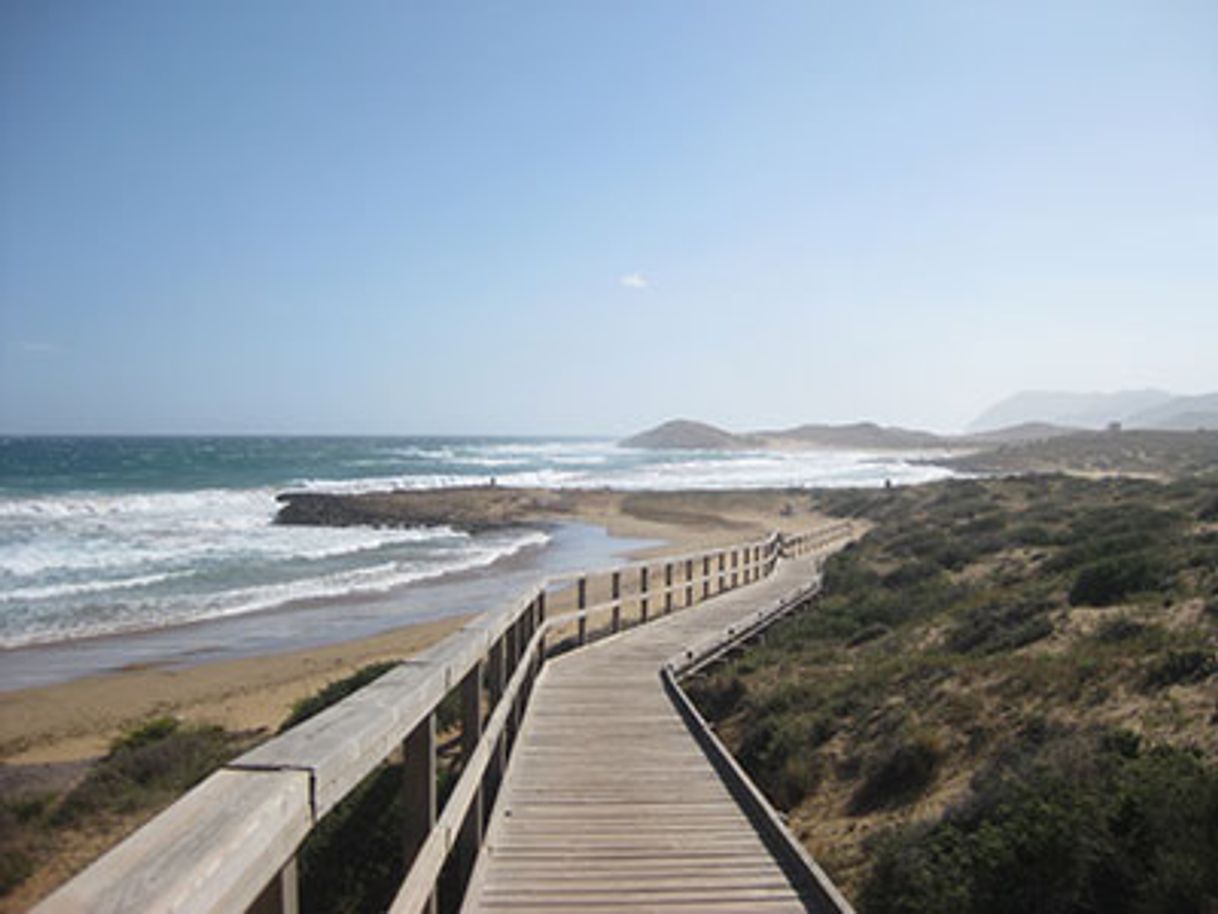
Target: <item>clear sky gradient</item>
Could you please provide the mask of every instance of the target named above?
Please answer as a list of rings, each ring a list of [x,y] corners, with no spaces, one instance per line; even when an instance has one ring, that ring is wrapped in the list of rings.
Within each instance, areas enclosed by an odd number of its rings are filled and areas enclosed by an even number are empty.
[[[679,414],[741,428],[862,419],[951,430],[993,402],[1022,388],[1097,390],[1152,386],[1190,394],[1218,389],[1218,2],[1189,2],[654,2],[71,2],[10,0],[0,7],[0,432],[623,433]]]

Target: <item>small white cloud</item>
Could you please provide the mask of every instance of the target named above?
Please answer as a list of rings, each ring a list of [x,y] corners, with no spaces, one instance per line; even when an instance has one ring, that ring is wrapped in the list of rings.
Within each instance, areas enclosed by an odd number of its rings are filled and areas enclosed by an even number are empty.
[[[649,288],[649,282],[645,277],[636,272],[636,273],[627,274],[620,277],[619,281],[621,286],[630,289],[640,290]]]
[[[36,355],[45,355],[60,353],[60,347],[55,344],[41,341],[31,341],[27,340],[16,343],[17,349],[24,353]]]

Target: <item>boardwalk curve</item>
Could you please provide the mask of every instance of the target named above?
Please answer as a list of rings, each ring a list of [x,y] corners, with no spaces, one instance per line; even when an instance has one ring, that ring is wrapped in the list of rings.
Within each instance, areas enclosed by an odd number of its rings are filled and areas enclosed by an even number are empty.
[[[812,555],[784,562],[772,576],[754,587],[726,592],[690,610],[629,631],[548,663],[538,679],[466,899],[464,912],[546,911],[661,912],[730,911],[789,912],[849,910],[829,885],[784,862],[709,757],[678,699],[665,686],[662,670],[702,643],[719,644],[727,630],[751,625],[763,611],[778,612],[805,601],[818,580],[818,558]]]

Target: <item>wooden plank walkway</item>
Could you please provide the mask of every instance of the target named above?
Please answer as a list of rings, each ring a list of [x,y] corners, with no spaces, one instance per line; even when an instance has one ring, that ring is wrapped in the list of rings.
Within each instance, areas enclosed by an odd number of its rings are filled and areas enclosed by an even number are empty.
[[[696,741],[661,682],[659,668],[670,657],[806,586],[815,574],[814,557],[783,561],[772,577],[548,662],[538,679],[463,907],[466,912],[742,912],[801,912],[818,910],[816,900],[795,887]]]

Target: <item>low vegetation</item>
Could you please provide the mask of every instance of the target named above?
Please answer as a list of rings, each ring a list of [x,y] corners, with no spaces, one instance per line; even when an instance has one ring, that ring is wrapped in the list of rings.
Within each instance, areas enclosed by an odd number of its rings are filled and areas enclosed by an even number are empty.
[[[188,725],[172,717],[161,717],[149,721],[114,740],[109,751],[69,789],[17,793],[0,800],[0,898],[21,886],[34,872],[69,845],[113,843],[181,795],[221,765],[253,744],[256,734],[227,732],[219,727]]]
[[[1209,911],[1218,903],[1218,526],[1214,514],[1218,479],[1198,477],[1174,482],[1041,476],[948,482],[886,491],[836,491],[812,495],[814,507],[831,514],[868,518],[876,525],[862,541],[827,562],[825,593],[814,608],[777,626],[758,644],[691,683],[690,691],[741,761],[863,912],[1098,911]]]
[[[266,736],[264,732],[235,733],[216,726],[194,725],[166,716],[152,719],[114,739],[108,754],[93,764],[67,790],[19,791],[0,800],[0,899],[9,895],[69,846],[96,847],[80,863],[121,839],[216,770]],[[387,763],[371,775],[348,799],[320,823],[302,849],[301,872],[306,910],[334,912],[370,910],[386,906],[401,879],[401,765]],[[296,703],[279,732],[308,719],[388,671],[394,663],[371,664]],[[458,714],[454,699],[440,707],[441,726],[450,726]]]
[[[1167,477],[1209,473],[1218,462],[1218,431],[1198,429],[1194,431],[1135,430],[1083,432],[1027,442],[1016,442],[962,456],[945,458],[935,461],[963,471],[1010,473],[1047,472],[1073,472],[1143,474]]]

